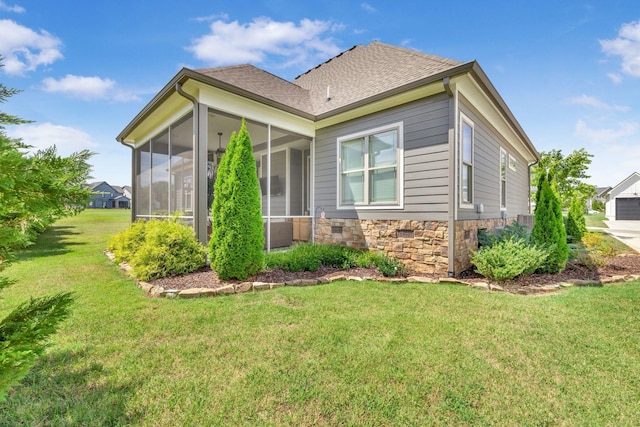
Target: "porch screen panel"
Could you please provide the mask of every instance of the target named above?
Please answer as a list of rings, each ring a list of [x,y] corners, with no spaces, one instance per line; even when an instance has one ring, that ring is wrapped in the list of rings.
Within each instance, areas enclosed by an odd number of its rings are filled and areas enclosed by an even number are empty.
[[[150,205],[151,177],[151,158],[150,143],[148,142],[136,150],[136,172],[136,188],[135,197],[133,201],[136,216],[151,214]]]
[[[193,216],[193,185],[194,181],[193,170],[194,141],[193,134],[193,121],[192,114],[189,115],[177,122],[171,126],[171,159],[170,182],[170,214],[179,213],[188,216]]]
[[[151,211],[152,215],[168,215],[169,211],[169,157],[168,130],[152,139],[151,144]]]

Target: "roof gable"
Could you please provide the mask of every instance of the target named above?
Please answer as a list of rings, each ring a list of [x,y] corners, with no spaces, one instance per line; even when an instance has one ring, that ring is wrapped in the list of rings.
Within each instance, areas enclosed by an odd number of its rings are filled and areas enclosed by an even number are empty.
[[[320,115],[398,88],[451,69],[463,64],[461,62],[375,41],[365,46],[359,44],[295,78],[294,83],[309,91],[313,111],[315,115]]]

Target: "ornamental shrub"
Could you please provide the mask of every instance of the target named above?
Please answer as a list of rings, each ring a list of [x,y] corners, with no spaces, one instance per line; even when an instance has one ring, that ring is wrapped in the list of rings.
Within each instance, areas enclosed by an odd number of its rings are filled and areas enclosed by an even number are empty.
[[[540,185],[536,194],[537,202],[534,215],[535,223],[530,238],[531,243],[536,246],[549,249],[549,254],[545,262],[537,271],[545,273],[556,273],[562,271],[565,267],[568,259],[569,249],[566,239],[566,232],[564,227],[560,202],[559,198],[552,186],[553,182],[546,174],[542,174],[541,178],[539,182]]]
[[[214,185],[214,196],[211,208],[212,212],[212,231],[209,242],[209,257],[211,265],[215,265],[216,249],[219,242],[223,240],[225,229],[222,225],[222,221],[229,197],[227,182],[230,171],[231,163],[235,150],[237,137],[235,130],[231,135],[226,151],[223,155],[216,171],[216,177]]]
[[[579,198],[572,199],[567,218],[566,225],[566,234],[569,239],[574,242],[579,242],[586,231],[586,223],[584,213],[584,205]]]
[[[179,223],[175,219],[165,220],[153,219],[144,223],[144,240],[131,257],[129,261],[133,269],[134,276],[140,280],[147,281],[175,275],[190,273],[199,269],[206,264],[206,249],[197,240],[192,228]]]
[[[145,220],[138,220],[131,224],[129,228],[118,233],[111,238],[108,243],[107,249],[113,253],[116,261],[120,263],[124,261],[129,262],[133,256],[144,242],[145,236]]]
[[[524,240],[511,237],[508,239],[500,241],[490,247],[484,247],[477,251],[472,252],[471,259],[472,264],[476,267],[476,271],[489,279],[499,281],[509,280],[521,275],[531,274],[543,265],[546,260],[548,255],[547,251],[528,244]]]
[[[213,214],[219,214],[213,225],[217,230],[212,235],[212,241],[213,255],[211,260],[213,268],[222,280],[235,279],[245,280],[248,276],[254,275],[262,269],[264,261],[264,228],[261,210],[261,198],[255,160],[253,156],[251,139],[243,118],[241,128],[236,137],[236,144],[232,151],[226,153],[229,170],[224,172],[223,182],[220,188],[221,194],[214,193],[214,206],[218,202],[219,210]]]

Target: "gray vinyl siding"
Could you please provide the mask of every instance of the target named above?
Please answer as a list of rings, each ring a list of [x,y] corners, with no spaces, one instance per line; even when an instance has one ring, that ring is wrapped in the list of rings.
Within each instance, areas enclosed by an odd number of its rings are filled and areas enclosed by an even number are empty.
[[[328,218],[389,219],[394,220],[410,219],[421,220],[447,220],[448,202],[448,151],[449,101],[446,95],[442,94],[413,102],[346,122],[318,130],[316,136],[315,166],[315,208],[322,208]],[[399,122],[403,122],[404,161],[404,209],[337,209],[337,138]]]
[[[502,137],[487,121],[461,94],[459,100],[459,110],[474,123],[474,191],[473,208],[467,209],[459,207],[457,219],[461,220],[472,219],[500,218],[502,214],[500,207],[500,147],[507,152],[507,200],[506,212],[508,217],[512,217],[529,212],[529,191],[528,168],[526,160],[514,149],[512,144]],[[509,154],[516,159],[516,171],[509,169]],[[474,207],[481,202],[484,206],[484,213],[479,215]]]

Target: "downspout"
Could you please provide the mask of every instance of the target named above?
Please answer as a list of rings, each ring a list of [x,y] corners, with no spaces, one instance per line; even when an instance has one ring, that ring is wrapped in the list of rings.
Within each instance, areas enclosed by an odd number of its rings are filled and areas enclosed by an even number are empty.
[[[528,163],[528,179],[529,183],[528,190],[529,212],[529,214],[533,214],[532,209],[531,187],[531,168],[540,162],[538,161],[533,161],[535,162]]]
[[[118,140],[121,144],[131,149],[131,180],[132,194],[136,194],[137,192],[136,186],[135,171],[135,147],[126,143],[122,140]],[[133,206],[133,197],[131,201],[131,207],[130,220],[132,224],[136,218],[135,214],[135,210]]]
[[[456,179],[457,175],[456,164],[456,153],[457,153],[455,136],[457,124],[457,103],[455,94],[451,87],[450,77],[445,77],[442,82],[446,93],[449,97],[449,129],[448,133],[449,155],[449,188],[448,229],[448,276],[452,278],[455,274],[455,221],[457,217],[457,184]]]
[[[197,99],[183,90],[180,83],[175,83],[175,89],[178,94],[192,102],[193,106],[193,136],[194,158],[194,190],[195,196],[193,199],[194,224],[194,229],[196,236],[201,243],[207,244],[207,215],[201,215],[202,198],[200,196],[201,188],[200,178],[201,172],[198,161],[201,157],[200,148],[200,112],[199,103]],[[205,186],[205,196],[204,200],[206,200],[206,183]]]

